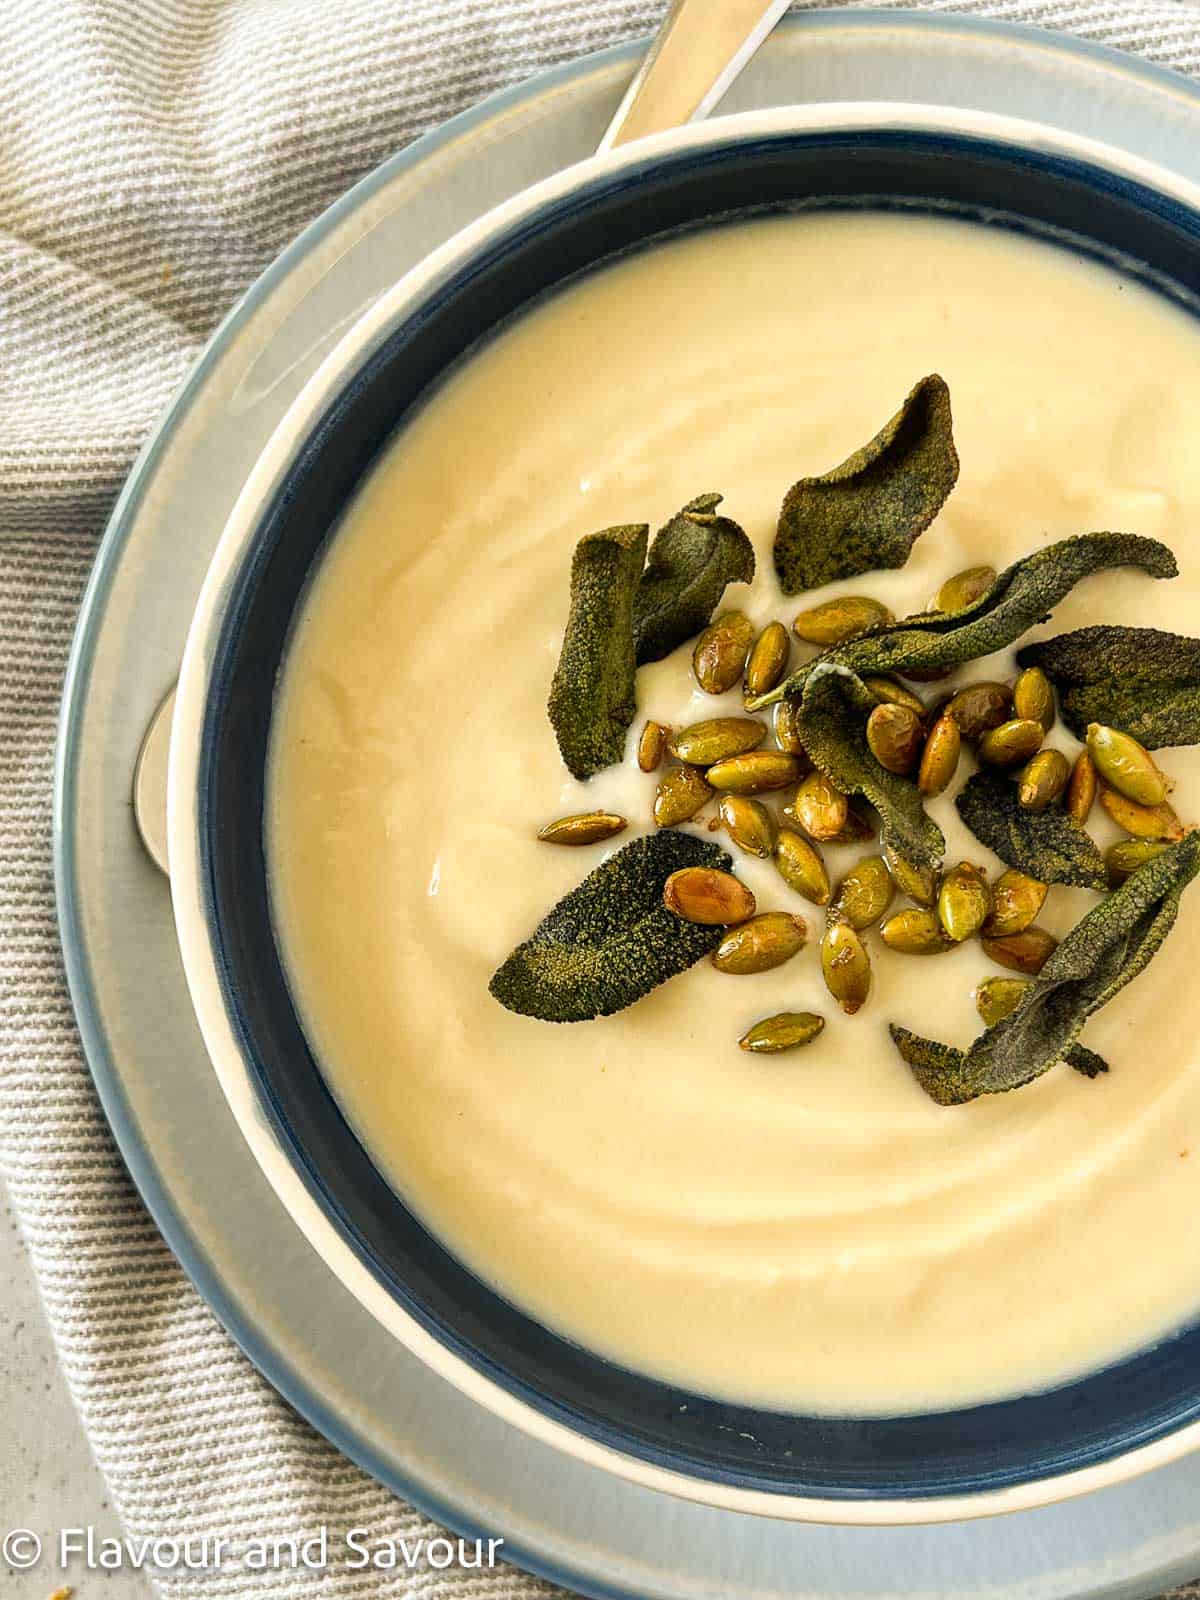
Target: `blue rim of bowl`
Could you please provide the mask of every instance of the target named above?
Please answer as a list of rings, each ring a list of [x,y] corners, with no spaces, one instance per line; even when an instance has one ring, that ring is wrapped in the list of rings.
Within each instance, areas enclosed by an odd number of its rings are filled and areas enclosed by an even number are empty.
[[[209,372],[226,347],[313,249],[376,193],[453,142],[525,100],[611,66],[635,62],[647,46],[644,39],[593,52],[494,93],[421,136],[360,180],[300,233],[242,295],[217,326],[134,461],[107,522],[83,596],[65,674],[54,761],[52,816],[52,847],[57,911],[67,982],[89,1072],[129,1174],[157,1227],[193,1284],[239,1348],[288,1403],[351,1461],[446,1527],[468,1538],[488,1537],[490,1530],[472,1521],[469,1510],[450,1503],[377,1453],[370,1439],[329,1408],[282,1353],[265,1340],[251,1316],[231,1296],[165,1184],[129,1108],[120,1074],[102,1025],[78,889],[74,818],[78,801],[78,730],[87,706],[93,660],[112,584],[154,471],[178,427],[203,390]],[[1018,39],[1048,54],[1083,58],[1200,107],[1200,85],[1178,72],[1102,44],[1026,24],[904,10],[832,8],[786,16],[780,26],[796,30],[891,28],[1006,42]],[[505,1538],[505,1559],[539,1576],[601,1600],[635,1600],[642,1590],[618,1587],[544,1558],[539,1550]]]

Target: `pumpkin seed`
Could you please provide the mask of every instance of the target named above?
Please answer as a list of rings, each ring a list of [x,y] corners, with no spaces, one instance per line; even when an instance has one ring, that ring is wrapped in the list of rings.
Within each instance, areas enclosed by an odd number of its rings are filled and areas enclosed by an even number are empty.
[[[900,775],[911,773],[920,761],[923,742],[923,727],[921,717],[907,707],[893,703],[877,705],[871,712],[866,723],[866,737],[868,745],[875,758],[887,771]]]
[[[948,711],[937,719],[930,731],[919,764],[917,782],[920,792],[927,797],[933,797],[943,792],[952,779],[957,768],[961,746],[961,731],[954,717]]]
[[[891,624],[895,620],[892,612],[883,604],[868,597],[844,596],[823,603],[799,613],[793,623],[793,630],[802,641],[823,646],[840,644],[877,626]]]
[[[784,788],[797,780],[802,769],[797,757],[782,751],[753,751],[721,760],[707,770],[706,778],[711,787],[722,792],[751,794]]]
[[[765,859],[773,854],[775,839],[775,824],[771,813],[762,803],[748,796],[725,794],[721,799],[719,807],[720,816],[732,840],[746,853]]]
[[[664,756],[671,730],[662,724],[649,719],[642,730],[637,747],[637,759],[640,770],[647,773],[655,771],[660,766]]]
[[[1041,669],[1035,666],[1027,668],[1018,676],[1013,689],[1013,713],[1016,718],[1038,721],[1047,733],[1053,725],[1056,713],[1054,693],[1048,677]]]
[[[830,907],[830,916],[848,922],[855,930],[860,931],[879,921],[887,911],[894,893],[894,885],[883,857],[862,858],[841,880]]]
[[[803,919],[781,912],[767,912],[755,916],[730,929],[724,936],[712,956],[712,963],[721,972],[737,975],[748,975],[772,970],[792,958],[804,945],[807,935],[807,927]]]
[[[1138,839],[1176,842],[1184,837],[1184,830],[1174,809],[1166,801],[1154,806],[1141,805],[1114,789],[1102,785],[1099,796],[1100,804],[1108,814],[1125,832]]]
[[[1109,886],[1113,888],[1118,887],[1140,867],[1169,847],[1165,842],[1140,839],[1126,839],[1113,844],[1104,855]]]
[[[779,1053],[811,1043],[824,1029],[824,1019],[818,1014],[805,1012],[793,1013],[784,1012],[765,1019],[748,1030],[739,1041],[740,1048],[750,1052],[771,1054]]]
[[[847,922],[835,921],[827,926],[821,942],[822,974],[829,990],[847,1016],[856,1013],[866,1001],[870,989],[871,973],[869,957],[858,933]]]
[[[685,921],[707,925],[737,925],[752,917],[756,909],[755,897],[749,889],[730,873],[709,867],[691,866],[674,871],[666,880],[663,890],[663,903],[668,910]]]
[[[917,695],[897,680],[883,675],[870,675],[863,679],[864,686],[870,691],[881,705],[887,704],[903,706],[914,712],[918,716],[924,718],[927,709]]]
[[[623,831],[628,825],[626,819],[618,814],[596,811],[587,813],[569,815],[548,824],[539,831],[537,837],[539,841],[574,846],[587,845],[613,837]]]
[[[992,937],[1003,937],[1022,932],[1034,922],[1044,903],[1048,892],[1047,884],[1014,869],[1003,872],[992,889],[992,908],[982,926],[983,933]]]
[[[1011,718],[1013,702],[1012,692],[1007,685],[992,681],[981,681],[964,686],[951,697],[948,708],[963,737],[970,742],[975,742]]]
[[[977,988],[975,994],[976,1009],[987,1027],[993,1026],[1014,1011],[1030,985],[1030,979],[992,977],[982,981]]]
[[[996,963],[1022,973],[1037,975],[1057,946],[1058,941],[1041,927],[1029,926],[1018,933],[1002,936],[984,935],[981,942],[984,952]]]
[[[689,820],[694,817],[713,796],[713,791],[696,769],[684,765],[668,769],[658,781],[653,809],[654,822],[660,827],[670,827]]]
[[[1163,804],[1168,792],[1167,780],[1146,750],[1132,737],[1115,729],[1093,722],[1087,727],[1087,748],[1100,778],[1114,790],[1140,805],[1153,807]]]
[[[722,717],[694,723],[678,732],[670,742],[669,748],[676,758],[691,765],[710,766],[725,759],[754,750],[764,741],[767,731],[765,724],[755,719],[735,717]]]
[[[911,863],[885,846],[884,859],[896,887],[904,894],[922,907],[932,908],[936,899],[938,884],[937,875],[932,868]]]
[[[1029,719],[1014,718],[985,733],[979,741],[977,749],[978,758],[983,763],[1003,768],[1010,768],[1026,763],[1038,750],[1044,737],[1044,730],[1040,722]]]
[[[996,569],[990,566],[983,565],[969,568],[949,579],[940,587],[929,609],[937,612],[950,613],[965,610],[988,592],[997,579]]]
[[[772,621],[760,633],[751,650],[745,668],[744,690],[747,696],[764,695],[776,687],[786,672],[790,651],[790,642],[786,627],[780,621]]]
[[[819,852],[813,844],[796,832],[786,828],[780,830],[775,846],[775,860],[778,871],[790,888],[814,904],[824,906],[830,902],[831,886],[827,869]]]
[[[918,669],[914,667],[906,667],[902,675],[911,682],[920,683],[932,683],[942,681],[952,676],[956,668],[955,664],[946,666]]]
[[[799,785],[792,799],[784,807],[784,815],[812,838],[830,842],[839,835],[848,822],[849,809],[847,797],[839,791],[823,773],[818,770],[809,774]]]
[[[747,658],[754,639],[754,626],[745,614],[737,611],[721,613],[700,635],[693,651],[693,671],[700,686],[706,693],[719,694],[728,691],[741,681]]]
[[[1056,749],[1040,750],[1027,764],[1020,775],[1018,794],[1020,806],[1035,812],[1045,811],[1061,796],[1071,775],[1071,766],[1064,754]]]
[[[880,936],[888,947],[900,953],[919,955],[938,954],[955,948],[954,941],[948,938],[936,914],[931,910],[924,908],[905,908],[895,913],[884,921],[880,929]]]
[[[1084,826],[1088,818],[1097,793],[1098,783],[1096,768],[1088,751],[1084,749],[1075,760],[1066,792],[1066,809],[1069,816],[1080,827]]]
[[[938,894],[937,915],[944,932],[954,943],[961,943],[979,932],[991,908],[991,895],[983,872],[968,862],[961,862],[944,875]]]

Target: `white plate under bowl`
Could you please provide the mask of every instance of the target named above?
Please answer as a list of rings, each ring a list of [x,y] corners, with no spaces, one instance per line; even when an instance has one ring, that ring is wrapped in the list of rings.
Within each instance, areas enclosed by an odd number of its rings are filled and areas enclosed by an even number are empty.
[[[58,887],[68,973],[89,1062],[126,1161],[171,1245],[227,1327],[281,1392],[347,1454],[452,1527],[503,1538],[513,1559],[589,1594],[685,1600],[895,1600],[980,1596],[1045,1600],[1148,1596],[1200,1569],[1200,1456],[1067,1504],[980,1522],[883,1530],[798,1525],[689,1504],[565,1458],[478,1408],[397,1346],[308,1249],[243,1145],[202,1051],[173,942],[167,888],[135,842],[128,788],[141,730],[174,675],[205,568],[232,504],[261,448],[301,386],[346,327],[411,264],[487,207],[594,148],[636,59],[628,49],[593,57],[496,98],[395,158],[350,193],[281,257],[219,331],[142,456],[117,507],[86,598],[64,702],[56,812]],[[798,16],[778,32],[730,97],[731,109],[826,100],[934,101],[1019,115],[1104,139],[1200,180],[1200,93],[1184,80],[1059,37],[927,14],[827,12]]]

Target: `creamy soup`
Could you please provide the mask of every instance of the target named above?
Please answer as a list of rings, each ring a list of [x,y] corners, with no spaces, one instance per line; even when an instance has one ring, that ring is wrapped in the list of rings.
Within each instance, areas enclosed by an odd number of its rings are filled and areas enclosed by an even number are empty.
[[[781,496],[798,476],[825,471],[873,435],[921,374],[940,371],[952,393],[961,480],[905,568],[840,585],[912,612],[951,574],[980,561],[1001,567],[1055,537],[1118,528],[1167,540],[1183,572],[1167,584],[1127,570],[1084,581],[1041,635],[1108,619],[1196,632],[1200,565],[1200,327],[1163,297],[1052,245],[953,220],[845,214],[766,219],[687,237],[606,268],[525,315],[462,365],[398,433],[345,515],[298,621],[275,716],[268,828],[276,917],[301,1016],[339,1104],[397,1191],[464,1262],[536,1318],[607,1357],[706,1393],[776,1407],[865,1414],[952,1405],[1047,1386],[1165,1334],[1200,1308],[1200,1253],[1185,1223],[1200,1202],[1200,1000],[1193,977],[1200,888],[1158,958],[1085,1032],[1113,1069],[1094,1082],[1060,1065],[1023,1090],[943,1110],[923,1094],[887,1037],[889,1019],[958,1044],[980,1031],[971,993],[993,967],[975,943],[933,960],[896,955],[868,933],[875,987],[859,1014],[843,1018],[821,982],[817,946],[824,914],[791,894],[768,861],[736,860],[763,908],[805,915],[810,944],[788,965],[756,977],[720,975],[706,960],[612,1019],[558,1026],[508,1013],[487,993],[491,972],[568,889],[649,821],[656,779],[638,771],[632,746],[646,715],[677,726],[742,707],[698,692],[687,647],[638,673],[639,710],[624,763],[581,785],[567,775],[544,709],[567,614],[570,559],[579,536],[614,523],[661,523],[696,494],[717,489],[758,548],[759,578],[725,594],[761,624],[813,602],[780,596],[770,554]],[[779,1010],[820,1011],[828,1024],[815,1045],[785,1056],[752,1057],[735,1043],[752,1022]],[[631,832],[611,844],[571,850],[535,842],[536,829],[557,816],[600,806],[631,818]],[[958,823],[950,792],[931,804],[955,859],[999,865]],[[1097,901],[1094,893],[1054,887],[1040,922],[1061,935]],[[1200,800],[1200,757],[1192,749],[1164,751],[1182,812]],[[1012,652],[964,668],[957,681],[1012,675]],[[835,875],[872,847],[829,849]],[[1079,747],[1060,726],[1049,741],[1073,756]]]

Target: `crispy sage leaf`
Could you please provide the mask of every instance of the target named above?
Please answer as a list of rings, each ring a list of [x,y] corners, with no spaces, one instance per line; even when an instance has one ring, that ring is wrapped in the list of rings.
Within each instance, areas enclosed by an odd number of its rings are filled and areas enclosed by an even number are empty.
[[[695,498],[658,531],[650,548],[646,568],[641,577],[634,600],[634,630],[638,665],[661,659],[708,626],[729,582],[751,582],[755,572],[755,554],[750,540],[738,523],[715,512],[723,497],[712,492]]]
[[[940,376],[930,375],[914,386],[900,409],[869,443],[823,476],[800,479],[789,491],[781,508],[774,550],[776,567],[784,593],[790,594],[874,570],[903,567],[918,536],[929,526],[956,483],[959,464],[953,441],[949,390]]]
[[[1012,1013],[981,1034],[965,1052],[892,1025],[891,1036],[922,1087],[940,1105],[958,1104],[985,1094],[1005,1092],[1028,1083],[1063,1059],[1092,1076],[1102,1058],[1073,1051],[1085,1022],[1145,968],[1174,924],[1183,891],[1200,870],[1200,832],[1194,832],[1139,868],[1123,885],[1101,902],[1063,939]]]
[[[665,909],[662,890],[670,874],[689,865],[729,869],[731,858],[714,844],[674,829],[634,840],[596,868],[549,912],[529,939],[514,950],[495,973],[488,988],[507,1009],[550,1022],[571,1022],[587,1020],[621,1011],[716,948],[725,929],[687,922]]]
[[[644,563],[649,529],[645,524],[615,527],[582,538],[576,548],[572,563],[570,608],[560,657],[550,692],[548,711],[564,761],[574,777],[584,779],[622,759],[626,733],[636,711],[633,618],[634,597]]]
[[[1149,749],[1200,742],[1200,640],[1151,628],[1105,625],[1089,627],[1025,646],[1016,657],[1022,666],[1040,666],[1056,688],[1064,722],[1081,739],[1089,723],[1098,722],[1127,732]]]
[[[919,866],[933,865],[940,859],[946,845],[940,829],[926,813],[916,783],[886,770],[870,751],[866,736],[866,721],[878,700],[854,673],[832,662],[820,662],[808,677],[796,714],[796,732],[808,756],[843,793],[861,795],[879,811],[884,842],[905,860]]]
[[[1109,1071],[1108,1063],[1096,1052],[1077,1042],[1064,1053],[1063,1060],[1077,1071],[1092,1080]]]
[[[925,613],[873,630],[823,653],[819,661],[836,661],[863,676],[935,670],[967,663],[1013,644],[1029,628],[1046,619],[1051,610],[1082,579],[1101,570],[1128,565],[1137,566],[1155,578],[1175,577],[1178,569],[1170,549],[1158,541],[1121,533],[1097,532],[1070,537],[1037,551],[1006,569],[987,592],[966,609],[952,613]],[[759,709],[788,695],[799,695],[814,663],[808,663],[769,693],[748,703],[748,709]]]
[[[1017,786],[1002,774],[987,769],[976,772],[955,798],[960,817],[977,838],[1010,866],[1043,883],[1058,883],[1103,890],[1107,883],[1104,858],[1088,833],[1061,810],[1035,812],[1020,805]]]

